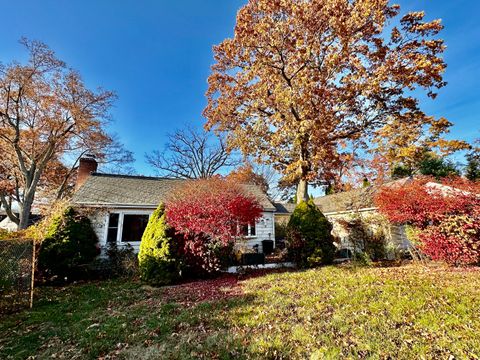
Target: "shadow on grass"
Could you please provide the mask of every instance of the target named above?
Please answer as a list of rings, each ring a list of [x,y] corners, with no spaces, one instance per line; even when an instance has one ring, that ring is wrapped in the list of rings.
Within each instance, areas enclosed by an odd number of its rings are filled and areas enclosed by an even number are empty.
[[[119,280],[102,281],[57,288],[45,287],[39,289],[35,306],[32,310],[6,316],[0,319],[0,359],[23,359],[31,356],[46,357],[88,358],[95,359],[100,357],[153,359],[162,358],[180,359],[197,358],[241,358],[247,355],[240,337],[236,336],[230,316],[237,309],[250,307],[256,300],[252,294],[244,294],[241,288],[241,281],[248,278],[263,276],[265,272],[255,272],[240,276],[230,275],[203,281],[197,281],[176,286],[148,290],[138,282]]]

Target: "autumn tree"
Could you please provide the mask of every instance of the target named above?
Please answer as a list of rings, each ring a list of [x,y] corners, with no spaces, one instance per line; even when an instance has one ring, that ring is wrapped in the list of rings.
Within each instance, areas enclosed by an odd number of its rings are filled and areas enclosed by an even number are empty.
[[[183,261],[192,272],[211,272],[219,270],[221,253],[234,243],[236,239],[242,235],[241,231],[246,225],[255,223],[261,218],[263,209],[256,198],[250,193],[246,187],[230,180],[218,177],[188,181],[173,192],[166,204],[166,218],[169,225],[174,228],[179,238],[177,242],[182,238],[182,253]]]
[[[234,182],[241,184],[252,184],[257,185],[261,188],[263,192],[267,193],[269,189],[269,185],[267,181],[261,174],[257,174],[254,170],[252,165],[247,163],[235,169],[228,174],[227,178]]]
[[[79,152],[92,150],[93,144],[111,144],[111,137],[106,133],[105,126],[108,120],[108,111],[115,97],[114,93],[100,89],[93,91],[86,87],[79,74],[57,58],[53,51],[40,42],[23,39],[21,41],[29,53],[29,60],[24,64],[14,62],[8,65],[0,65],[0,148],[4,151],[1,163],[4,168],[1,177],[0,200],[9,217],[21,230],[28,226],[30,213],[40,181],[48,182],[47,174],[51,166],[57,166],[59,161],[67,160]],[[12,200],[17,201],[20,209],[18,216],[12,212]]]
[[[442,28],[440,20],[424,21],[424,12],[411,12],[400,17],[400,6],[389,4],[388,0],[312,0],[304,1],[282,0],[251,0],[239,11],[233,37],[214,47],[215,63],[208,81],[209,85],[207,92],[208,104],[203,113],[207,119],[206,128],[227,132],[229,148],[238,148],[245,154],[274,165],[288,181],[297,183],[297,201],[306,200],[308,183],[315,184],[326,179],[331,168],[339,163],[339,149],[352,143],[370,144],[379,136],[387,136],[394,139],[418,129],[422,133],[429,127],[434,134],[438,134],[437,143],[445,140],[440,136],[451,124],[446,120],[427,116],[420,108],[416,90],[425,90],[430,98],[435,98],[437,90],[445,85],[442,76],[446,66],[441,56],[445,48],[444,41],[437,37]]]
[[[220,170],[238,165],[240,161],[232,156],[230,152],[226,147],[225,142],[222,137],[215,137],[204,131],[200,131],[186,127],[188,128],[176,130],[173,134],[169,134],[167,142],[164,150],[155,150],[151,153],[145,155],[146,161],[156,170],[159,175],[168,177],[190,179],[204,179],[209,178],[217,174]]]

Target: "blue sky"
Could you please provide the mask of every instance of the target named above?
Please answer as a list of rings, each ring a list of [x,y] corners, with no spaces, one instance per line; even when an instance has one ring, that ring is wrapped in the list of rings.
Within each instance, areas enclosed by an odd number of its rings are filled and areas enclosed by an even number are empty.
[[[237,10],[247,1],[233,0],[46,0],[32,0],[12,1],[0,0],[3,30],[0,34],[0,61],[7,62],[13,59],[21,59],[26,55],[17,41],[22,36],[43,41],[55,50],[58,56],[80,72],[90,88],[100,86],[117,92],[119,97],[112,112],[115,122],[112,128],[128,148],[135,152],[137,172],[151,175],[151,169],[144,163],[144,153],[157,148],[163,148],[166,134],[185,124],[201,126],[203,122],[201,114],[206,102],[204,96],[209,69],[213,61],[212,46],[232,35]],[[424,110],[433,115],[446,117],[456,124],[450,136],[469,140],[480,137],[480,98],[478,88],[480,81],[480,23],[477,18],[480,8],[480,2],[473,0],[397,0],[404,10],[425,10],[429,19],[441,18],[446,26],[443,35],[448,47],[445,56],[448,66],[446,77],[448,84],[435,101],[424,101]]]

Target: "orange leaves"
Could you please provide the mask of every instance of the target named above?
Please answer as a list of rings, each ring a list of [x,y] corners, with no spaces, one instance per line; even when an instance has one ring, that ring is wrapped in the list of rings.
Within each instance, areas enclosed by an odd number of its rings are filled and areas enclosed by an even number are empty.
[[[59,159],[71,158],[75,159],[81,152],[101,153],[115,141],[105,133],[104,129],[108,118],[108,111],[115,97],[112,92],[103,90],[91,91],[84,84],[79,74],[67,67],[63,61],[59,60],[48,46],[40,42],[23,39],[21,41],[29,53],[29,59],[26,64],[14,63],[4,67],[0,77],[0,147],[5,149],[10,156],[11,167],[7,168],[5,176],[13,185],[17,194],[16,199],[21,206],[20,227],[26,226],[32,203],[40,180],[44,185],[53,184],[58,185],[57,172],[45,171],[59,166]]]
[[[400,27],[387,32],[386,21],[399,13],[399,6],[389,6],[387,0],[368,0],[354,3],[336,0],[298,2],[290,0],[275,1],[263,0],[252,0],[239,11],[234,37],[214,48],[216,64],[212,68],[207,94],[208,104],[204,111],[208,128],[228,132],[230,146],[241,149],[245,154],[279,165],[287,178],[320,180],[336,166],[340,144],[356,142],[368,144],[382,127],[389,126],[409,132],[412,128],[423,134],[422,125],[431,121],[419,108],[418,103],[408,96],[411,90],[424,87],[433,98],[434,90],[443,86],[442,74],[445,66],[441,57],[444,48],[441,40],[434,37],[441,29],[439,22],[424,23],[422,12],[404,15]],[[419,35],[419,39],[411,40],[412,35]],[[406,123],[410,126],[395,126]]]

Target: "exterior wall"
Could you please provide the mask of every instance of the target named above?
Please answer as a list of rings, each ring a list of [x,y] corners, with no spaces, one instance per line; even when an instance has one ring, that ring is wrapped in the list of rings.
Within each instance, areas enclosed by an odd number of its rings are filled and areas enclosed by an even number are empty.
[[[129,214],[133,214],[144,215],[146,214],[151,215],[155,209],[147,209],[143,208],[135,209],[112,208],[110,209],[99,209],[92,212],[89,216],[93,226],[94,230],[98,237],[100,246],[103,248],[105,248],[107,244],[107,236],[109,216],[110,213]],[[136,242],[121,242],[119,239],[121,235],[122,217],[120,215],[119,224],[119,233],[117,239],[117,246],[121,247],[128,245],[132,246],[134,252],[138,253],[140,245],[140,241]]]
[[[274,215],[275,221],[275,223],[280,224],[287,224],[289,220],[291,215],[289,214],[279,213]]]
[[[98,209],[90,213],[89,217],[92,223],[94,229],[99,239],[99,243],[102,248],[106,247],[109,213],[130,214],[147,214],[151,215],[155,209],[132,209],[112,208],[110,209]],[[243,245],[251,249],[254,245],[259,245],[259,251],[262,252],[262,240],[271,240],[275,241],[274,216],[274,213],[269,211],[270,212],[264,212],[261,219],[256,223],[256,235],[251,237],[247,237],[247,241]],[[124,243],[119,241],[117,236],[117,246],[124,246],[126,243],[132,246],[135,252],[139,251],[140,242],[136,242]],[[121,223],[121,215],[120,217],[120,225]]]
[[[332,223],[333,227],[332,234],[337,237],[340,241],[338,245],[339,249],[345,248],[347,249],[354,250],[354,244],[349,240],[350,235],[348,231],[342,226],[341,221],[350,219],[354,216],[359,216],[369,223],[369,220],[373,220],[378,219],[379,213],[373,210],[369,210],[367,211],[361,211],[357,213],[349,212],[325,214],[328,220]],[[373,233],[381,227],[383,227],[387,240],[387,247],[394,251],[405,250],[410,247],[410,243],[407,238],[403,226],[397,226],[390,224],[385,220],[382,224],[377,221],[371,221],[367,229]]]
[[[274,247],[275,245],[275,237],[274,216],[274,212],[263,212],[262,217],[256,224],[256,236],[252,237],[247,237],[247,242],[240,245],[246,246],[248,248],[252,248],[256,245],[258,245],[259,252],[263,252],[262,243],[263,240],[270,240],[274,241]]]

